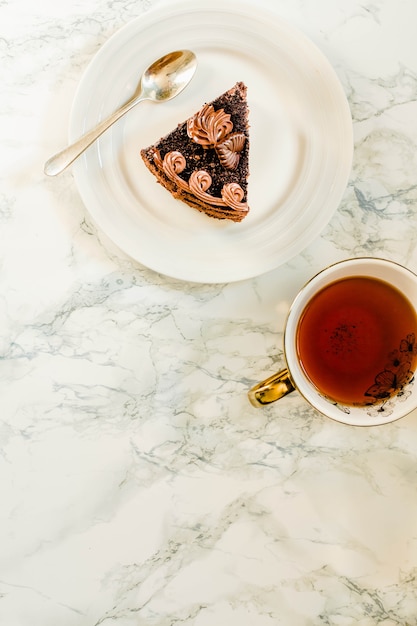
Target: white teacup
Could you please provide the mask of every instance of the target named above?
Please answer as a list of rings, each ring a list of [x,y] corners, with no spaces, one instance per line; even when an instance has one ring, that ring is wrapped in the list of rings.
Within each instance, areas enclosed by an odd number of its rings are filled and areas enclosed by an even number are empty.
[[[257,407],[269,404],[296,390],[316,409],[326,416],[342,423],[363,426],[387,424],[404,416],[417,407],[417,388],[414,377],[417,361],[417,275],[395,262],[374,258],[357,258],[336,263],[317,274],[301,289],[291,305],[285,325],[284,350],[287,368],[258,384],[249,391],[249,400]]]

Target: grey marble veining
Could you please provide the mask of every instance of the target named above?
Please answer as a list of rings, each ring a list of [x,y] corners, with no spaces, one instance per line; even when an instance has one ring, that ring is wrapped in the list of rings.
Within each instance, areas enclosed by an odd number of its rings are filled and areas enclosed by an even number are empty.
[[[359,429],[335,424],[315,412],[295,393],[276,405],[259,411],[250,407],[245,393],[254,382],[283,366],[282,331],[288,306],[302,284],[324,265],[350,256],[375,255],[393,259],[416,271],[417,47],[414,35],[417,9],[413,0],[370,2],[262,0],[318,44],[333,64],[347,95],[353,116],[355,148],[352,172],[343,200],[321,236],[285,265],[255,279],[224,285],[190,284],[158,275],[125,256],[94,226],[78,194],[71,171],[54,180],[44,178],[42,166],[48,156],[66,142],[71,103],[84,70],[101,46],[119,27],[152,8],[152,1],[96,0],[32,3],[27,0],[0,3],[1,97],[0,284],[0,549],[0,624],[7,626],[166,626],[181,625],[274,626],[411,626],[417,623],[417,413],[381,428]]]

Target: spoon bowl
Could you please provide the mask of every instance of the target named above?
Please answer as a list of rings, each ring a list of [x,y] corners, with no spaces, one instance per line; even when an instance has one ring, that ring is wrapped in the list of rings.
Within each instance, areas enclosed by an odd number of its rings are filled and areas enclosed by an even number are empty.
[[[181,92],[187,86],[194,74],[196,67],[196,57],[191,51],[185,50],[170,53],[162,57],[153,63],[144,73],[141,80],[139,88],[146,97],[157,102],[170,100]]]
[[[54,176],[62,172],[73,162],[99,137],[119,119],[140,102],[148,100],[158,103],[170,100],[175,97],[189,84],[196,70],[197,62],[195,54],[188,50],[179,50],[168,53],[154,62],[144,71],[134,96],[121,107],[74,143],[54,155],[45,163],[44,171],[47,176]]]

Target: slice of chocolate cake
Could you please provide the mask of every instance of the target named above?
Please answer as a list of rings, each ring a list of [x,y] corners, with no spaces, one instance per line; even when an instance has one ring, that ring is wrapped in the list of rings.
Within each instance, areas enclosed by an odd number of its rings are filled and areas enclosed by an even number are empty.
[[[147,167],[164,187],[176,198],[213,218],[231,220],[239,223],[249,212],[247,200],[247,180],[249,173],[249,138],[248,109],[246,97],[247,87],[239,81],[235,86],[210,103],[206,103],[198,112],[152,146],[141,150],[141,155]]]

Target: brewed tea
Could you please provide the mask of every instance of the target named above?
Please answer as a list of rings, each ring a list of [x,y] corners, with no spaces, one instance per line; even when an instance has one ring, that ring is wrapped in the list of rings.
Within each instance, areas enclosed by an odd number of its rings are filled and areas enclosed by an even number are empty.
[[[297,331],[297,350],[299,359],[304,372],[321,394],[336,402],[348,405],[365,405],[385,400],[399,392],[412,378],[417,362],[417,316],[413,306],[401,292],[386,282],[378,279],[359,276],[344,279],[330,284],[313,296],[301,315]]]

